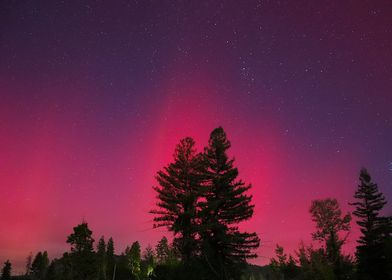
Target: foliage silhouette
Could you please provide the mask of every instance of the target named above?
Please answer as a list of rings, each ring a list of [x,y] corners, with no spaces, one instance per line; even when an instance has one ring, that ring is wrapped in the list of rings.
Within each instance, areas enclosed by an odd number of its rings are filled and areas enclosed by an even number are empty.
[[[154,221],[154,227],[159,227],[163,226],[174,233],[175,242],[174,243],[181,255],[181,261],[185,264],[191,261],[191,258],[197,256],[198,252],[197,228],[197,218],[198,198],[200,197],[200,186],[202,181],[202,177],[200,172],[201,166],[201,155],[196,153],[195,144],[194,139],[189,138],[182,139],[176,147],[173,157],[173,162],[159,171],[156,177],[159,186],[153,188],[158,194],[157,210],[152,210],[151,213],[155,214]]]
[[[46,275],[47,269],[49,264],[49,260],[48,255],[46,251],[42,252],[38,252],[35,257],[31,265],[30,272],[31,278],[34,279],[44,279]]]
[[[86,222],[82,222],[82,223],[72,229],[74,232],[68,236],[67,241],[71,246],[71,253],[67,256],[71,264],[71,274],[73,279],[87,280],[96,278],[98,273],[96,268],[97,266],[96,256],[93,250],[93,246],[94,240],[92,236],[92,231],[88,228],[88,224]]]
[[[130,248],[128,247],[126,250],[126,255],[128,259],[128,263],[131,274],[133,277],[133,279],[140,279],[141,277],[141,250],[140,245],[138,241],[137,241],[132,244]]]
[[[9,260],[7,260],[4,264],[3,269],[2,267],[2,271],[1,280],[10,280],[11,278],[12,265],[11,264]]]
[[[238,179],[238,170],[233,166],[234,160],[228,158],[227,151],[231,146],[223,129],[220,127],[212,131],[208,145],[202,154],[197,153],[194,140],[190,137],[181,140],[175,150],[173,162],[159,171],[156,178],[159,186],[153,188],[158,194],[157,209],[151,211],[154,216],[155,227],[164,226],[174,233],[174,247],[178,249],[182,266],[186,268],[185,274],[191,271],[193,276],[202,272],[205,274],[196,277],[205,277],[213,279],[227,279],[238,278],[246,264],[247,259],[257,257],[253,250],[259,246],[259,239],[256,233],[241,232],[238,227],[239,223],[252,218],[254,206],[251,204],[252,196],[246,194],[251,187]]]
[[[341,250],[342,247],[346,241],[350,229],[351,213],[342,214],[339,204],[336,199],[327,198],[322,200],[314,200],[311,205],[310,212],[313,220],[316,224],[316,231],[312,235],[313,239],[323,243],[323,248],[318,252],[325,255],[325,260],[332,268],[335,279],[347,279],[344,268],[349,260],[347,256],[342,255]],[[343,239],[340,236],[345,232]]]
[[[245,266],[247,259],[257,257],[253,250],[259,247],[259,239],[256,233],[240,232],[237,225],[241,222],[252,218],[254,205],[251,204],[252,196],[245,194],[252,187],[238,179],[238,169],[234,167],[234,159],[229,159],[227,152],[231,145],[223,129],[220,126],[212,131],[207,147],[205,148],[203,160],[204,165],[205,177],[204,191],[203,195],[205,199],[201,204],[201,229],[200,233],[202,240],[202,255],[213,278],[218,279],[238,279],[242,270]]]
[[[392,236],[392,217],[381,216],[381,212],[387,202],[384,196],[379,190],[377,184],[372,182],[371,177],[366,169],[362,169],[359,178],[360,182],[354,196],[357,201],[351,204],[356,207],[353,213],[358,219],[357,223],[362,234],[358,242],[356,254],[358,265],[358,278],[366,280],[387,279],[392,279],[392,252],[391,248]]]
[[[2,270],[1,279],[30,280],[123,280],[127,279],[146,280],[238,280],[263,279],[278,280],[284,279],[307,280],[365,280],[392,279],[392,218],[381,214],[387,202],[365,169],[361,170],[360,183],[354,197],[355,215],[362,234],[358,242],[355,262],[350,256],[341,253],[350,229],[351,214],[343,214],[336,199],[330,198],[312,201],[309,211],[316,226],[311,238],[320,245],[300,245],[296,257],[286,254],[283,247],[277,245],[275,250],[276,258],[272,258],[269,266],[263,267],[248,264],[247,260],[256,256],[254,251],[259,245],[260,241],[256,233],[241,232],[238,226],[240,222],[250,219],[253,215],[252,196],[247,193],[251,186],[238,179],[238,171],[228,153],[231,145],[223,129],[220,127],[212,131],[207,147],[202,154],[196,151],[194,139],[188,137],[181,140],[175,150],[173,161],[156,174],[158,185],[154,189],[157,193],[157,209],[150,211],[154,215],[154,227],[166,227],[173,235],[172,243],[165,237],[158,241],[155,247],[147,246],[141,254],[141,244],[136,240],[119,255],[115,254],[113,238],[109,238],[107,243],[102,235],[95,248],[93,234],[86,221],[74,227],[66,242],[72,247],[63,256],[50,262],[46,251],[38,252],[33,259],[31,254],[26,260],[26,275],[11,277],[11,263],[6,261]]]
[[[105,240],[103,235],[99,240],[98,242],[97,249],[97,259],[98,279],[100,280],[106,280],[107,274],[107,258],[106,245]]]
[[[292,279],[299,275],[300,269],[296,264],[296,262],[293,256],[289,255],[289,257],[284,251],[284,249],[281,245],[280,247],[277,243],[276,247],[275,252],[277,258],[276,259],[272,258],[271,261],[270,265],[273,271],[273,272],[277,274],[285,279]]]
[[[24,274],[28,275],[30,274],[32,261],[33,261],[33,255],[31,251],[30,253],[26,258],[26,273]]]
[[[106,246],[107,252],[106,250],[107,268],[107,279],[112,279],[113,277],[115,265],[115,256],[114,258],[115,253],[114,242],[112,237],[110,237],[107,243],[107,248]]]

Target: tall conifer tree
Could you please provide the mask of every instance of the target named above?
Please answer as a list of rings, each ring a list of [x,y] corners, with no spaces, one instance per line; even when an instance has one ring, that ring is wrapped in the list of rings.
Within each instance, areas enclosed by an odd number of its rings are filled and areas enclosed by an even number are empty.
[[[115,261],[114,252],[115,254],[114,243],[113,239],[114,238],[110,237],[107,243],[106,251],[107,263],[107,279],[112,279],[114,273]]]
[[[246,193],[252,187],[238,179],[238,170],[234,165],[234,159],[230,159],[227,152],[231,145],[223,129],[220,127],[212,131],[208,145],[205,149],[204,154],[204,162],[207,182],[204,184],[205,188],[205,201],[201,206],[201,234],[203,241],[203,255],[213,275],[214,279],[239,279],[239,274],[247,259],[257,257],[253,250],[259,247],[259,239],[256,233],[241,232],[238,228],[238,223],[252,218],[254,205],[251,204],[252,196]]]
[[[107,262],[106,245],[105,240],[103,235],[99,240],[98,242],[97,249],[97,255],[98,275],[98,279],[101,280],[106,280],[107,272]]]
[[[372,182],[371,177],[366,169],[362,169],[360,173],[360,183],[354,197],[357,201],[351,204],[357,207],[353,213],[358,219],[357,224],[359,225],[362,235],[358,241],[357,252],[358,270],[360,279],[392,279],[391,262],[391,247],[387,245],[391,243],[391,238],[392,228],[391,217],[385,217],[380,214],[387,202],[383,194],[378,189],[378,185]]]
[[[200,174],[201,162],[201,156],[196,152],[194,139],[189,138],[182,139],[176,147],[174,155],[174,161],[158,173],[156,177],[159,186],[153,188],[157,193],[158,202],[157,203],[158,209],[150,212],[155,214],[154,221],[154,227],[166,226],[168,230],[173,232],[175,237],[174,241],[181,255],[181,259],[183,263],[189,263],[192,257],[197,254],[197,205],[200,194],[201,172]]]

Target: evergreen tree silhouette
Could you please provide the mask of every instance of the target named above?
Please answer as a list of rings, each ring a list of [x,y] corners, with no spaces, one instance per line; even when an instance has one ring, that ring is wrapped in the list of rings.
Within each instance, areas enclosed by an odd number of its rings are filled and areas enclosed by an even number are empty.
[[[284,277],[284,279],[292,279],[296,277],[299,273],[299,266],[298,268],[294,259],[291,255],[288,256],[285,252],[283,247],[277,244],[275,249],[276,259],[272,257],[270,265],[273,271],[279,275]]]
[[[86,222],[82,222],[82,223],[73,228],[73,233],[68,236],[67,241],[71,246],[71,252],[69,255],[72,266],[73,279],[78,280],[85,280],[96,279],[97,275],[96,262],[95,254],[93,250],[93,246],[94,240],[92,236],[92,231],[88,228],[88,224]]]
[[[160,239],[156,247],[156,256],[158,264],[166,264],[168,260],[169,256],[169,247],[168,240],[165,236]]]
[[[358,219],[357,223],[362,234],[359,240],[356,253],[358,264],[358,275],[360,279],[392,279],[391,239],[392,229],[392,224],[391,217],[382,216],[381,212],[387,202],[384,196],[379,190],[377,184],[372,182],[371,177],[366,169],[362,169],[359,178],[360,182],[354,196],[356,202],[350,204],[355,206],[355,210],[353,213]]]
[[[106,245],[105,240],[103,235],[99,240],[98,242],[97,249],[97,256],[98,274],[98,279],[101,280],[106,280],[107,272],[107,260]]]
[[[83,222],[72,229],[74,232],[70,235],[69,235],[67,239],[67,243],[71,244],[71,252],[74,253],[79,254],[85,252],[92,252],[93,250],[93,246],[94,240],[92,237],[92,231],[88,228],[88,224],[85,222]]]
[[[11,264],[9,260],[7,260],[4,264],[3,268],[2,269],[2,273],[1,280],[10,280],[11,278],[12,265]]]
[[[107,279],[109,279],[111,280],[113,276],[115,264],[115,255],[114,242],[112,237],[110,237],[107,243],[106,253],[107,259]]]
[[[175,243],[181,255],[181,259],[184,264],[190,263],[192,257],[197,255],[197,242],[196,238],[197,230],[197,207],[200,189],[201,178],[200,174],[201,162],[201,156],[196,153],[194,139],[189,138],[182,139],[176,147],[174,155],[174,161],[167,166],[157,174],[156,178],[158,182],[159,186],[153,188],[158,194],[157,210],[152,210],[151,213],[155,214],[154,221],[154,227],[159,227],[164,226],[174,233]]]
[[[215,279],[239,279],[241,271],[246,263],[246,259],[258,256],[252,251],[259,247],[259,239],[256,233],[241,232],[238,228],[238,223],[252,218],[254,205],[251,204],[252,196],[246,193],[252,187],[238,179],[238,169],[234,167],[234,159],[229,159],[227,152],[231,145],[223,129],[220,127],[212,131],[208,144],[204,152],[204,159],[205,173],[207,181],[204,184],[204,195],[205,200],[201,205],[200,220],[201,218],[201,236],[203,240],[202,251],[203,256]]]
[[[31,265],[31,273],[32,279],[44,279],[46,274],[49,263],[49,260],[48,255],[46,251],[42,252],[38,252],[35,257]]]

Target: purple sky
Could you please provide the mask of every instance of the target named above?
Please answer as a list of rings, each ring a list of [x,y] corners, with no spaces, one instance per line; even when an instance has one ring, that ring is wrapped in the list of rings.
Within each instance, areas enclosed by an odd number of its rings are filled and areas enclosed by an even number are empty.
[[[255,216],[243,227],[259,233],[262,243],[256,263],[264,265],[273,254],[274,245],[278,243],[293,251],[301,240],[309,241],[313,226],[307,211],[313,198],[337,197],[344,210],[351,210],[347,204],[352,198],[360,168],[366,166],[390,202],[392,197],[392,5],[389,1],[50,1],[16,1],[2,0],[0,4],[0,219],[0,263],[9,257],[17,269],[21,271],[26,256],[31,252],[47,249],[51,258],[68,249],[65,241],[72,228],[85,218],[96,235],[114,236],[117,254],[136,239],[144,246],[155,243],[166,231],[152,229],[152,217],[148,213],[155,203],[153,190],[155,173],[170,161],[174,147],[185,135],[194,137],[200,150],[207,142],[210,131],[221,124],[227,132],[241,177],[253,185]],[[355,224],[347,251],[355,246],[357,228]],[[390,203],[386,212],[391,213]]]

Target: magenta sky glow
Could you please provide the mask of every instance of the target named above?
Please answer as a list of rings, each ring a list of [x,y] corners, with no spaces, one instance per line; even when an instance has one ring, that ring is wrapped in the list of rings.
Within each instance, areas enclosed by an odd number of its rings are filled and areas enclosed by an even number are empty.
[[[231,154],[235,157],[241,178],[253,185],[255,216],[242,227],[259,233],[262,243],[256,263],[265,264],[273,254],[275,244],[279,243],[293,252],[301,240],[309,242],[313,226],[307,211],[313,198],[337,197],[343,209],[348,211],[360,168],[367,167],[380,188],[391,202],[392,163],[392,35],[392,8],[389,2],[348,2],[334,1],[322,4],[314,2],[209,1],[112,1],[105,3],[86,1],[72,3],[59,1],[24,2],[20,1],[0,1],[0,222],[0,262],[10,259],[20,272],[29,253],[47,249],[51,258],[69,249],[64,241],[74,226],[85,218],[96,236],[113,236],[118,254],[137,239],[144,247],[157,241],[166,231],[152,228],[152,217],[148,212],[155,204],[153,189],[155,173],[170,161],[175,146],[182,137],[192,136],[201,150],[207,142],[209,134],[216,126],[223,126],[232,142]],[[358,234],[355,225],[345,250],[351,252]]]

